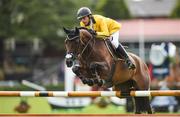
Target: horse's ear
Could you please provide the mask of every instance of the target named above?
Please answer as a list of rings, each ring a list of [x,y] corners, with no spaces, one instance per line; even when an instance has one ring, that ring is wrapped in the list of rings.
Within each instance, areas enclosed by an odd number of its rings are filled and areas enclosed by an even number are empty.
[[[76,26],[75,29],[75,34],[79,34],[79,30]]]
[[[70,32],[67,28],[63,27],[64,32],[67,34],[71,33]]]

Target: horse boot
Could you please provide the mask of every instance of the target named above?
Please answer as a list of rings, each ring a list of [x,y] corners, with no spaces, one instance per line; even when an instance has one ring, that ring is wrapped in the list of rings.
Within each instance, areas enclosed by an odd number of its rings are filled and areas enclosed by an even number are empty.
[[[128,69],[130,69],[134,70],[136,68],[134,64],[132,62],[128,56],[127,52],[126,51],[122,45],[120,43],[117,49],[116,47],[116,53],[119,58],[122,57],[123,57],[124,60],[125,58],[125,62],[128,67]]]

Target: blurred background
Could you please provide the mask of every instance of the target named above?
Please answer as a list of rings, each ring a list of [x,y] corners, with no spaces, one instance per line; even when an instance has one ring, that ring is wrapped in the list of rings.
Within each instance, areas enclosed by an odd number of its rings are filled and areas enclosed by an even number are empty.
[[[64,43],[66,36],[61,27],[73,28],[79,26],[79,22],[76,18],[76,13],[79,8],[85,6],[90,8],[94,14],[100,14],[116,20],[123,25],[120,34],[120,41],[124,46],[128,46],[128,51],[139,55],[148,65],[152,81],[151,85],[151,89],[164,90],[164,89],[171,90],[179,90],[180,88],[180,33],[180,0],[0,0],[0,90],[4,91],[13,90],[21,91],[40,90],[65,91],[78,90],[96,90],[96,86],[92,88],[82,84],[74,75],[64,64],[64,58],[65,54]],[[23,98],[0,97],[0,113],[127,113],[131,113],[133,109],[132,107],[133,103],[131,98],[126,99],[108,98]],[[154,97],[151,104],[157,112],[180,113],[180,101],[179,97]]]

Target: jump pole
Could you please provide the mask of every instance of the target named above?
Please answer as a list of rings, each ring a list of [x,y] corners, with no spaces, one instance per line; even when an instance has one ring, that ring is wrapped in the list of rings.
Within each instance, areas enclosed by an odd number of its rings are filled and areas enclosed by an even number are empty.
[[[180,90],[152,90],[150,91],[132,91],[128,93],[129,92],[113,91],[68,91],[70,92],[66,91],[0,91],[0,97],[129,97],[127,96],[136,97],[141,97],[158,96],[180,96]]]

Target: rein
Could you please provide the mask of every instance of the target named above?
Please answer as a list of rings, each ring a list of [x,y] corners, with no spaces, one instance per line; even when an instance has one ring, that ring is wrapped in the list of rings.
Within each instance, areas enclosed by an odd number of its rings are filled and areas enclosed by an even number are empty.
[[[67,40],[71,40],[70,41],[75,39],[80,37],[79,36],[79,35],[72,38],[69,38],[68,34],[67,36]]]
[[[80,47],[80,42],[84,47],[80,53],[77,55],[79,56],[76,55],[77,58],[78,56],[81,57],[82,59],[82,56],[87,48],[91,41],[92,39],[93,41],[93,36],[90,38],[86,44],[82,41],[82,39],[79,35],[72,38],[69,38],[69,36],[67,36],[66,40],[70,40],[71,41],[76,39],[79,38],[78,41],[78,48],[76,48],[76,51],[78,51]],[[91,50],[86,58],[87,59],[88,59],[92,52],[92,50]],[[93,42],[93,47],[95,43],[95,39]]]
[[[93,37],[91,37],[88,41],[86,45],[84,44],[86,43],[83,43],[84,42],[80,39],[82,43],[84,45],[85,45],[85,46],[81,52],[79,55],[82,56],[83,54],[87,48],[91,41],[92,39],[93,41]],[[90,56],[92,52],[92,50],[91,50],[87,58],[86,56],[87,59],[89,56]],[[94,47],[95,41],[94,39],[93,45]]]

